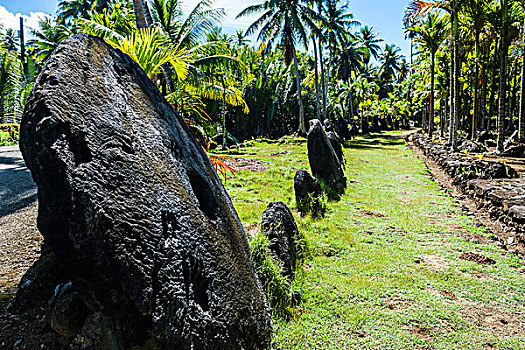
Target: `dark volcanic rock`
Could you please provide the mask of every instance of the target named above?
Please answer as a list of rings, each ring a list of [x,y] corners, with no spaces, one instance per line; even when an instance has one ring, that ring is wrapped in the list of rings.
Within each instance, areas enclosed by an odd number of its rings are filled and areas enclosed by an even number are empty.
[[[39,210],[38,227],[64,271],[63,287],[67,284],[72,292],[56,290],[52,317],[55,329],[68,338],[79,332],[71,344],[89,339],[85,348],[104,348],[108,341],[120,348],[140,347],[170,349],[263,349],[269,347],[271,335],[271,318],[265,295],[257,279],[244,229],[222,184],[207,157],[181,119],[135,62],[97,38],[81,35],[62,42],[47,62],[29,98],[21,126],[21,148],[26,162],[38,187]]]
[[[311,169],[314,176],[323,181],[325,185],[329,187],[337,195],[343,194],[346,187],[346,180],[339,160],[319,120],[315,119],[310,121],[310,129],[308,133],[307,146],[308,144],[308,156]]]
[[[458,150],[463,151],[465,151],[469,153],[481,153],[488,152],[488,149],[484,145],[477,142],[465,139],[463,139],[458,141]]]
[[[337,156],[340,163],[343,164],[344,162],[342,146],[339,137],[332,131],[330,131],[326,133],[332,147]]]
[[[513,145],[505,149],[505,151],[503,153],[504,156],[515,157],[524,157],[525,155],[525,144],[521,143],[519,144]]]
[[[321,186],[317,180],[305,170],[298,170],[294,177],[294,184],[295,196],[298,210],[303,213],[311,212],[313,216],[322,215],[322,210],[320,200],[322,193]]]
[[[297,260],[301,257],[297,246],[298,230],[295,220],[289,208],[282,202],[271,202],[263,213],[261,225],[261,232],[267,237],[270,242],[270,249],[281,263],[283,268],[284,275],[288,276],[292,281],[295,272]]]
[[[329,119],[325,119],[327,120],[324,120],[324,127],[325,131],[330,132],[334,131],[333,128],[333,126],[330,120]]]

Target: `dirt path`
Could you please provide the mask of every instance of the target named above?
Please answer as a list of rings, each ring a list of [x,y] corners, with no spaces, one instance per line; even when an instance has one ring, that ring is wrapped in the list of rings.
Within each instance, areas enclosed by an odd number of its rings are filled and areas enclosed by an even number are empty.
[[[37,229],[36,224],[37,209],[36,198],[36,187],[17,147],[0,147],[0,311],[4,311],[9,302],[13,299],[19,280],[28,269],[40,255],[40,245],[42,238]],[[2,349],[5,344],[0,344]]]
[[[0,147],[0,218],[8,215],[35,202],[36,200],[36,186],[32,180],[30,172],[26,167],[20,151],[17,146]]]

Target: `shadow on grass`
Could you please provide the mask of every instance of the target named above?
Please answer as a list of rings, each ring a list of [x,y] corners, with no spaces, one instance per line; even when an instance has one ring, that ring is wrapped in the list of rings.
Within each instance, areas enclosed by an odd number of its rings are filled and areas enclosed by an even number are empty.
[[[402,135],[380,134],[365,134],[367,135],[362,135],[355,139],[349,141],[345,141],[343,146],[346,148],[357,149],[386,149],[389,147],[396,146],[405,143],[404,139]]]

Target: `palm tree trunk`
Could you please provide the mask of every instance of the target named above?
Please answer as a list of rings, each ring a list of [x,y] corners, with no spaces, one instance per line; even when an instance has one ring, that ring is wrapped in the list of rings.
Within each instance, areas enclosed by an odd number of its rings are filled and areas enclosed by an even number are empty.
[[[477,129],[476,124],[478,119],[479,99],[478,92],[479,94],[479,59],[478,55],[479,51],[479,41],[480,33],[476,28],[475,39],[475,87],[474,91],[473,112],[472,117],[471,134],[471,138],[473,141],[476,137],[476,131]]]
[[[20,17],[20,35],[19,33],[20,41],[20,56],[24,75],[24,79],[27,79],[27,65],[25,57],[25,49],[24,30],[23,17]]]
[[[429,122],[428,129],[429,137],[432,138],[433,131],[434,125],[434,85],[435,79],[434,75],[435,65],[435,52],[431,52],[431,85],[430,96],[429,117]]]
[[[446,98],[441,99],[440,104],[441,108],[440,113],[441,117],[440,118],[440,135],[443,140],[444,136],[446,122],[447,114],[447,96],[444,97]]]
[[[327,92],[325,74],[323,58],[322,47],[322,40],[320,39],[318,43],[319,51],[319,61],[321,69],[321,81],[322,85],[323,103],[323,120],[327,120]]]
[[[498,108],[497,125],[498,138],[497,139],[497,147],[496,152],[501,153],[504,151],[504,129],[505,107],[506,85],[506,75],[507,47],[506,32],[507,34],[507,20],[508,4],[507,0],[501,0],[502,15],[503,19],[501,34],[501,41],[500,48],[501,46],[500,57],[500,83],[498,96],[499,102]]]
[[[450,88],[449,99],[450,97],[449,106],[449,128],[448,132],[449,132],[448,142],[451,146],[452,143],[453,133],[453,126],[455,118],[454,117],[454,76],[455,65],[454,60],[454,51],[453,44],[451,48],[450,63]]]
[[[478,129],[483,129],[485,121],[487,100],[487,96],[488,80],[487,74],[484,73],[487,69],[486,65],[483,65],[479,68],[481,68],[480,72],[480,76],[482,81],[481,92],[479,99],[480,101],[479,105],[478,124]]]
[[[498,53],[500,49],[499,45],[500,43],[498,42],[494,50],[494,54],[492,58],[492,73],[491,90],[490,88],[491,93],[489,103],[489,112],[487,118],[486,131],[490,131],[492,118],[494,114],[495,103],[496,99],[497,87],[497,76],[498,70],[497,59]]]
[[[453,150],[457,150],[457,132],[460,116],[460,88],[459,79],[461,74],[460,69],[459,44],[458,17],[458,8],[456,7],[453,12],[453,30],[454,38],[453,42],[454,46],[454,106],[454,116],[451,145]]]
[[[298,64],[297,56],[295,48],[293,48],[293,56],[296,79],[298,97],[299,107],[299,126],[298,130],[299,134],[303,135],[306,134],[306,129],[305,125],[304,112],[302,100],[302,94],[300,76]]]
[[[137,26],[138,29],[147,28],[154,23],[153,22],[149,9],[145,0],[133,0],[133,3],[136,20]]]
[[[525,141],[525,95],[524,97],[525,91],[525,49],[522,52],[522,62],[521,77],[520,92],[519,115],[519,128],[518,137],[519,141]],[[525,22],[524,20],[523,29],[523,43],[525,46]]]
[[[509,92],[508,96],[509,116],[509,121],[507,129],[514,131],[514,120],[516,104],[516,95],[517,93],[516,88],[516,84],[518,65],[518,61],[517,56],[513,61],[512,69],[510,74],[508,77],[508,84],[512,87]]]
[[[350,118],[351,118],[349,122],[350,126],[354,119],[354,113],[353,98],[352,89],[351,87],[349,92],[350,108]]]
[[[315,80],[316,100],[316,115],[317,119],[320,119],[320,104],[319,87],[319,83],[318,62],[318,58],[317,47],[316,43],[315,36],[312,36],[312,39],[314,51],[315,74]]]

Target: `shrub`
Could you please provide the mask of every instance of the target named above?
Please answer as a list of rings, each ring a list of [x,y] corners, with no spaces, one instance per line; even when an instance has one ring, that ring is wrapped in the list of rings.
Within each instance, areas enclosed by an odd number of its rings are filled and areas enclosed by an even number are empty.
[[[0,124],[0,146],[4,146],[15,145],[19,143],[20,128],[19,124],[11,123],[9,124]]]

